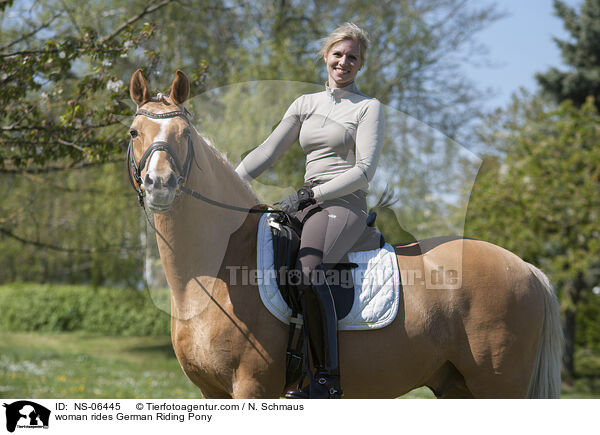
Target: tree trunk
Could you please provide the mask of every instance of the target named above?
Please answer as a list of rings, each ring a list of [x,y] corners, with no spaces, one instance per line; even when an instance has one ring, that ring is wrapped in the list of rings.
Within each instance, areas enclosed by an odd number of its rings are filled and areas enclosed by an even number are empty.
[[[575,379],[576,375],[574,360],[575,345],[576,317],[576,308],[567,308],[564,314],[564,334],[565,342],[563,358],[563,364],[565,372],[565,382],[570,383]]]
[[[583,274],[579,272],[570,284],[566,286],[567,296],[570,300],[565,312],[564,325],[563,329],[565,342],[563,358],[563,366],[565,373],[565,381],[568,383],[572,382],[577,376],[574,356],[575,350],[576,328],[576,315],[582,292],[585,286],[585,282],[583,278]]]

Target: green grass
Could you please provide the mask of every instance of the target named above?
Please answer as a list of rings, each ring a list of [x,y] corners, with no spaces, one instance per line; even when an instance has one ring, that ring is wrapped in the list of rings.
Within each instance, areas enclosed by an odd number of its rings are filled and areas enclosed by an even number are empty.
[[[435,397],[431,390],[426,387],[422,387],[411,391],[405,395],[401,396],[402,399],[434,399]]]
[[[170,337],[112,337],[75,333],[46,334],[32,333],[12,333],[0,332],[0,398],[201,398],[200,391],[185,377],[173,352]],[[576,355],[576,366],[581,376],[571,386],[563,385],[562,398],[600,398],[600,353],[580,350]],[[432,392],[424,386],[401,397],[412,399],[434,398]]]
[[[184,375],[174,355],[169,337],[115,337],[93,336],[74,333],[50,334],[22,333],[0,333],[0,397],[23,398],[201,398],[200,392]]]

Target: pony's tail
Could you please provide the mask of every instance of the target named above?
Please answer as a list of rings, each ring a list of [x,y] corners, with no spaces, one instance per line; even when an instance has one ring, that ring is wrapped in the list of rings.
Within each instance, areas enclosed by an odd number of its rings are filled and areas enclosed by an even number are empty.
[[[530,382],[527,397],[530,398],[559,398],[560,394],[561,380],[560,373],[563,344],[563,336],[560,321],[560,317],[558,300],[553,288],[547,276],[535,266],[528,264],[530,269],[537,279],[543,289],[544,303],[544,319],[540,342],[536,357],[534,368]]]
[[[388,183],[383,192],[380,196],[377,203],[370,211],[376,210],[382,208],[388,208],[398,202],[399,198],[395,196],[394,190],[393,190]]]

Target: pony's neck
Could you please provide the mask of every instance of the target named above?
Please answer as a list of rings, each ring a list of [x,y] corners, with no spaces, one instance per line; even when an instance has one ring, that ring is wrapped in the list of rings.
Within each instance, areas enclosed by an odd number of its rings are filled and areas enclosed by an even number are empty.
[[[170,212],[156,215],[155,220],[158,244],[162,262],[175,304],[178,316],[188,318],[209,305],[209,294],[214,295],[217,289],[224,287],[218,276],[221,269],[226,266],[223,262],[231,235],[239,229],[247,217],[247,213],[237,211],[207,203],[184,193],[176,202]],[[192,170],[185,186],[200,193],[205,197],[238,207],[251,208],[259,203],[257,198],[224,158],[198,135],[193,136],[196,162],[192,162]],[[252,258],[251,252],[239,258]],[[233,266],[251,266],[246,264]]]

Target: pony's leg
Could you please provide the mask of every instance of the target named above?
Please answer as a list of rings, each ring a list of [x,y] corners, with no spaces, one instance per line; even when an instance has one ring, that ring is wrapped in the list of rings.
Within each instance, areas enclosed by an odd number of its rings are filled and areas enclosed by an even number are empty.
[[[210,387],[202,387],[201,390],[202,395],[204,399],[231,399],[232,395],[228,393],[223,390]]]
[[[249,379],[243,382],[239,382],[234,386],[234,390],[231,396],[235,399],[258,399],[277,398],[281,396],[281,385],[275,390],[266,387],[258,381]]]
[[[454,389],[452,388],[445,390],[441,396],[436,398],[445,399],[471,399],[475,397],[471,393],[466,387],[462,388],[459,387]]]
[[[254,359],[246,359],[236,368],[234,377],[232,381],[232,397],[235,399],[255,399],[280,398],[283,392],[285,367],[283,360],[285,349],[284,347],[281,352],[281,358],[270,361],[268,366],[261,361]]]
[[[465,384],[464,385],[464,380],[461,382],[457,382],[446,385],[444,389],[440,392],[433,390],[434,393],[438,399],[470,399],[474,398],[473,394],[469,390]]]
[[[526,398],[527,394],[529,379],[517,373],[515,376],[492,374],[483,371],[478,374],[467,376],[465,380],[467,386],[475,398]],[[526,373],[530,372],[524,367],[522,371]]]
[[[464,382],[468,390],[472,393],[475,398],[526,398],[529,384],[529,380],[531,373],[531,356],[524,352],[509,351],[503,355],[503,360],[495,366],[494,366],[490,358],[481,360],[477,363],[474,361],[457,365],[458,370],[464,375]]]
[[[535,316],[531,315],[528,320],[525,315],[520,318],[520,325],[531,325],[528,329],[518,325],[514,322],[503,329],[499,327],[494,331],[489,331],[485,334],[472,333],[469,340],[469,350],[464,350],[453,363],[463,376],[468,390],[477,398],[526,398],[537,351],[539,340],[537,336],[541,327],[537,326]],[[518,341],[513,337],[518,334]],[[513,315],[517,309],[513,308]]]
[[[448,361],[438,369],[426,383],[426,384],[432,391],[437,398],[446,399],[455,398],[474,398],[473,394],[468,389],[463,376],[456,368],[453,364]]]

